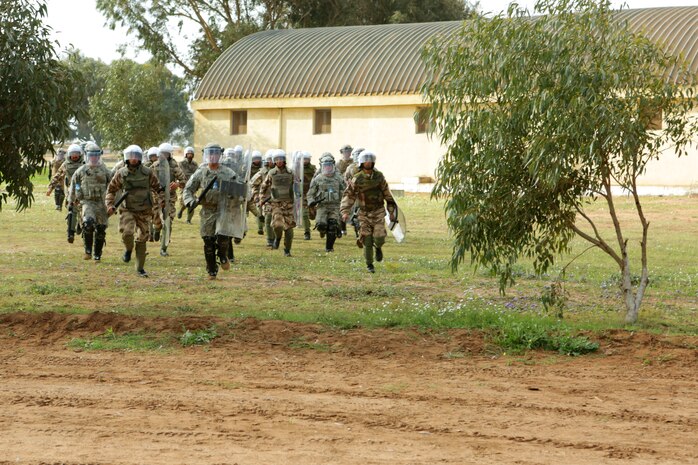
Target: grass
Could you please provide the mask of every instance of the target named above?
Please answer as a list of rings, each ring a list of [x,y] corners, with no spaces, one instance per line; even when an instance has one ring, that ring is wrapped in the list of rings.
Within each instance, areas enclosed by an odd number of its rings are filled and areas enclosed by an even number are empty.
[[[67,348],[91,351],[133,351],[137,352],[150,351],[167,351],[173,347],[172,338],[167,336],[148,334],[117,334],[110,328],[102,334],[93,338],[74,338],[67,344]]]
[[[589,250],[571,264],[565,274],[563,321],[555,317],[559,309],[546,309],[546,291],[565,265],[588,246],[581,240],[574,240],[569,255],[560,259],[547,276],[537,277],[529,261],[516,264],[516,285],[500,296],[497,281],[485,268],[474,271],[465,263],[455,274],[450,271],[451,241],[440,202],[431,201],[427,195],[409,194],[399,200],[408,221],[408,239],[401,245],[389,239],[384,249],[386,256],[374,275],[366,273],[362,257],[351,236],[337,240],[333,254],[326,254],[316,231],[311,241],[302,241],[302,234],[295,234],[292,259],[265,248],[263,236],[257,236],[254,223],[242,245],[235,246],[236,262],[228,272],[220,272],[218,281],[207,281],[204,269],[203,244],[198,232],[198,216],[192,226],[175,219],[169,258],[159,257],[156,244],[148,243],[147,280],[137,277],[132,264],[124,265],[117,218],[112,218],[107,233],[107,244],[100,264],[82,260],[81,241],[69,245],[65,239],[65,214],[53,210],[52,199],[42,195],[46,186],[45,177],[37,179],[35,204],[23,214],[6,207],[1,213],[5,225],[5,246],[0,251],[0,311],[85,313],[100,311],[156,317],[212,316],[233,319],[251,317],[321,324],[336,328],[417,328],[433,329],[470,328],[483,330],[498,344],[511,344],[509,351],[540,347],[566,353],[584,352],[586,345],[575,337],[614,328],[677,334],[698,335],[698,248],[693,247],[698,221],[698,197],[646,197],[642,202],[650,222],[650,282],[637,325],[626,327],[615,264],[599,250]],[[618,208],[623,225],[632,225],[632,200],[620,198]],[[629,233],[630,259],[637,259],[641,232],[635,224]],[[588,210],[608,232],[611,225],[600,204]]]

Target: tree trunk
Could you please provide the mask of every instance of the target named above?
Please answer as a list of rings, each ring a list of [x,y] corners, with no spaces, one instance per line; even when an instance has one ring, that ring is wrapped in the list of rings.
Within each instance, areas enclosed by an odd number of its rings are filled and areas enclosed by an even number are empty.
[[[622,281],[621,289],[622,288],[626,309],[625,324],[634,324],[638,321],[639,309],[644,296],[644,292],[649,282],[647,266],[643,266],[642,273],[637,289],[633,289],[631,272],[627,255],[625,253],[623,258]]]

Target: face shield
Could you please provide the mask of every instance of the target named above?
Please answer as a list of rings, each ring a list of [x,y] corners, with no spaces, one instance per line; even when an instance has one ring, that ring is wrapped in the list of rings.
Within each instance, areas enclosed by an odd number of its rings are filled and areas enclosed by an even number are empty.
[[[328,162],[323,162],[321,165],[321,170],[322,174],[328,177],[330,177],[334,175],[335,171],[335,164],[330,161],[326,161]]]
[[[222,155],[222,149],[219,147],[213,146],[215,147],[208,147],[204,149],[203,162],[209,165],[216,165],[220,163]]]
[[[88,151],[86,152],[87,164],[90,166],[95,167],[101,164],[101,151]]]

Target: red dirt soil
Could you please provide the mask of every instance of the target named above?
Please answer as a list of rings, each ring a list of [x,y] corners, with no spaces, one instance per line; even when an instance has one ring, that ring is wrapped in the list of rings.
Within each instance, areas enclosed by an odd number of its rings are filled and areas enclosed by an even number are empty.
[[[463,330],[434,333],[398,330],[331,330],[318,326],[249,319],[234,322],[207,318],[143,318],[103,313],[80,315],[15,313],[0,316],[0,464],[304,464],[362,464],[681,464],[698,463],[698,338],[657,336],[620,331],[604,334],[598,355],[570,358],[547,352],[508,357],[486,343],[480,334]],[[65,347],[71,338],[95,336],[110,328],[117,334],[140,331],[180,335],[183,328],[200,329],[216,324],[220,336],[208,345],[165,352],[86,352]]]

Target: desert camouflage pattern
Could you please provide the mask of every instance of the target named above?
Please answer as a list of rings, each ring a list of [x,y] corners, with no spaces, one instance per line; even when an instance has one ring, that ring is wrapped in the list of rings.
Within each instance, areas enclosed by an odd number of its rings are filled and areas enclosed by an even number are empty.
[[[135,237],[136,242],[145,242],[149,239],[150,233],[150,222],[152,221],[156,229],[161,229],[162,226],[159,213],[160,205],[155,202],[151,202],[150,208],[144,210],[134,211],[127,208],[128,202],[121,202],[119,209],[120,218],[119,221],[119,231],[124,239],[126,236]],[[134,168],[128,167],[124,167],[116,172],[112,178],[107,188],[107,192],[105,198],[105,204],[108,209],[113,207],[116,200],[116,194],[120,192],[124,185],[124,177],[127,172]],[[148,168],[140,165],[137,169],[142,170],[148,177],[148,182],[150,190],[150,199],[157,199],[160,186],[159,182],[153,171]]]
[[[105,197],[108,185],[112,177],[111,171],[103,164],[98,165],[100,166],[94,167],[84,165],[77,170],[71,179],[68,195],[68,203],[79,204],[83,219],[93,218],[96,225],[108,225],[108,220],[107,209],[105,203]]]
[[[232,229],[239,229],[243,222],[240,206],[240,201],[236,199],[229,199],[224,203],[226,210],[223,216],[219,210],[219,205],[221,194],[217,181],[200,204],[200,237],[211,237],[221,234],[227,236],[232,236]],[[206,166],[201,166],[190,178],[184,187],[183,194],[185,205],[197,200],[197,191],[206,187],[215,176],[220,180],[233,180],[236,175],[230,168],[220,165],[215,171]],[[221,220],[232,224],[219,224]]]

